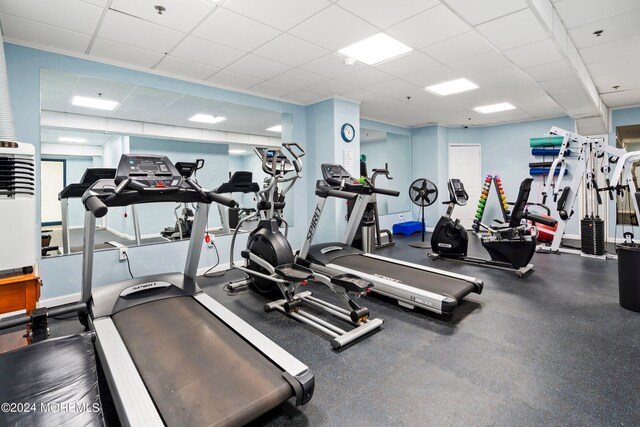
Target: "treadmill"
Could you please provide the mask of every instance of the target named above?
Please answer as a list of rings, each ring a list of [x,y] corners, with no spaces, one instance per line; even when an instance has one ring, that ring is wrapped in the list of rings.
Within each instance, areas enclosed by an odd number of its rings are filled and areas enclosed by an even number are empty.
[[[326,274],[352,273],[375,284],[371,291],[397,300],[399,305],[411,309],[418,307],[441,314],[453,314],[462,298],[473,292],[480,294],[483,288],[483,283],[480,279],[364,252],[351,246],[367,204],[371,203],[374,194],[398,196],[400,192],[377,188],[372,185],[365,186],[349,174],[343,166],[335,164],[322,164],[321,168],[324,180],[319,180],[316,185],[317,202],[313,217],[297,261],[301,265]],[[354,201],[352,213],[349,219],[344,240],[340,242],[333,242],[312,245],[313,238],[326,201],[327,197],[335,197]]]
[[[294,397],[296,405],[303,405],[311,399],[314,388],[314,378],[308,367],[202,291],[197,285],[196,277],[210,205],[214,202],[233,207],[237,205],[232,199],[203,189],[190,178],[183,177],[167,157],[159,155],[128,154],[121,157],[115,179],[102,179],[93,184],[81,198],[87,210],[85,218],[81,301],[87,304],[88,313],[80,318],[95,332],[97,352],[122,425],[166,425],[177,426],[200,425],[240,425],[245,424]],[[158,274],[126,280],[92,289],[94,243],[96,218],[103,217],[110,207],[159,202],[193,203],[197,206],[184,272],[180,273]]]
[[[240,193],[245,194],[252,193],[257,194],[260,190],[259,184],[253,181],[253,174],[249,171],[236,171],[231,176],[228,182],[224,183],[214,190],[219,194],[227,194]],[[252,208],[227,208],[218,203],[218,208],[221,222],[222,234],[230,234],[232,229],[235,230],[240,220],[239,216],[242,212],[248,215],[256,211]]]
[[[75,198],[80,199],[84,193],[92,184],[101,179],[113,179],[117,170],[113,168],[88,168],[83,175],[79,183],[68,184],[58,195],[58,199],[61,203],[61,215],[63,247],[63,254],[68,254],[75,251],[70,247],[69,217],[69,199]],[[114,247],[106,242],[103,246],[99,244],[99,249]],[[80,252],[83,248],[74,248],[76,252]],[[138,222],[134,220],[134,225]]]

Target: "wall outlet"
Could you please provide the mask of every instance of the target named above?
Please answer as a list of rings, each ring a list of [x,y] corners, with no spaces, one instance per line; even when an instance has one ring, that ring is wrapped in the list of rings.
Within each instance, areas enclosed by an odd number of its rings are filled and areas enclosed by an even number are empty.
[[[127,260],[128,252],[128,248],[123,246],[118,248],[119,252],[119,261],[125,261]]]
[[[405,215],[400,214],[399,216],[400,222],[404,222],[405,221],[404,216]]]

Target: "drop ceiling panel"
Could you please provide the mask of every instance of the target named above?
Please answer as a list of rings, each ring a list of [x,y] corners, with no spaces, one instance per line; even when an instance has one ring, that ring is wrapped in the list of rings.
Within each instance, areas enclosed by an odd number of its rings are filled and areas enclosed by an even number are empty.
[[[87,3],[103,7],[107,6],[109,0],[81,0],[85,3]]]
[[[280,31],[268,26],[228,10],[224,9],[218,9],[202,24],[193,32],[193,35],[221,44],[245,51],[250,51],[264,44],[279,35]]]
[[[448,64],[488,52],[494,51],[493,47],[486,42],[479,34],[474,31],[470,31],[426,47],[422,49],[427,55],[444,64]]]
[[[613,86],[621,86],[618,90],[635,89],[640,89],[640,85],[639,70],[630,70],[621,72],[617,71],[613,73],[600,75],[593,78],[593,80],[600,92],[607,92],[614,91]]]
[[[148,22],[141,19],[110,10],[109,10],[106,15],[98,33],[98,37],[119,43],[155,52],[164,53],[169,51],[174,48],[179,41],[184,37],[183,33]]]
[[[485,0],[481,1],[473,0],[442,0],[446,4],[473,26],[483,23],[528,7],[524,0]]]
[[[225,4],[224,7],[238,13],[279,29],[284,31],[310,17],[331,4],[325,0],[274,0],[266,1],[244,0],[233,0]]]
[[[404,101],[408,97],[413,97],[418,92],[422,90],[421,88],[415,85],[399,79],[390,81],[370,86],[365,89],[395,99]]]
[[[333,78],[365,68],[365,65],[357,62],[354,65],[348,66],[344,64],[344,57],[337,54],[329,54],[298,67],[300,68],[329,78]]]
[[[539,82],[556,79],[558,78],[572,75],[572,72],[567,64],[563,60],[527,68],[524,71],[537,82]]]
[[[591,76],[594,77],[600,75],[613,73],[617,71],[623,72],[627,71],[640,69],[640,55],[630,55],[619,58],[614,61],[603,61],[590,64],[587,67]]]
[[[373,92],[363,89],[358,89],[353,91],[348,92],[343,95],[345,98],[360,102],[362,102],[377,98],[380,96]]]
[[[565,112],[555,101],[545,94],[546,95],[528,99],[525,103],[521,104],[519,108],[536,117],[548,117],[564,115],[566,114]]]
[[[254,77],[265,80],[269,79],[290,69],[292,67],[251,54],[245,56],[227,67],[227,70],[236,72]]]
[[[500,50],[508,50],[513,48],[531,43],[547,38],[546,33],[533,14],[529,9],[526,9],[507,16],[479,25],[476,29]]]
[[[408,45],[415,48],[422,48],[428,46],[469,31],[472,29],[453,13],[443,5],[439,5],[409,19],[391,27],[387,31],[387,33]]]
[[[383,72],[371,67],[368,67],[359,71],[338,77],[337,80],[352,85],[354,89],[359,88],[365,88],[369,86],[387,81],[393,80],[395,78],[389,74]]]
[[[147,21],[185,33],[192,31],[195,26],[215,8],[214,3],[201,0],[162,0],[162,2],[143,0],[132,1],[128,0],[113,0],[110,6],[111,8],[143,19]],[[167,9],[162,14],[158,14],[155,7],[158,3]]]
[[[206,80],[209,82],[222,85],[240,89],[247,89],[261,82],[262,80],[257,78],[226,70],[222,70]]]
[[[5,37],[12,38],[42,45],[51,45],[74,52],[84,53],[90,41],[91,37],[87,35],[62,29],[60,28],[21,18],[0,13],[0,18],[2,25],[2,29]]]
[[[286,96],[285,95],[285,99],[292,102],[304,105],[308,105],[320,101],[324,96],[305,90],[300,90],[302,91],[295,92]]]
[[[569,31],[571,38],[578,49],[606,43],[616,40],[635,36],[640,34],[640,8],[638,10],[588,24],[576,28]],[[592,33],[601,30],[605,31],[601,36],[597,37]]]
[[[329,80],[322,83],[308,87],[309,90],[313,92],[321,95],[324,97],[329,97],[335,95],[343,95],[348,92],[353,91],[353,85],[351,84],[336,80]]]
[[[126,64],[132,64],[137,66],[150,68],[164,56],[160,53],[154,52],[99,38],[95,40],[91,50],[92,55]]]
[[[553,42],[549,38],[507,51],[503,54],[516,65],[522,68],[528,68],[554,62],[562,61],[563,59]]]
[[[52,1],[30,0],[0,0],[0,12],[68,30],[75,32],[91,35],[94,31],[102,13],[102,8],[76,0],[60,0]],[[73,19],[69,19],[72,12]]]
[[[162,71],[180,76],[183,76],[199,80],[203,80],[216,73],[219,69],[183,59],[168,55],[163,58],[156,68],[157,70]]]
[[[335,5],[323,10],[306,21],[290,30],[289,33],[332,51],[337,51],[363,39],[379,32],[377,28]]]
[[[389,60],[374,66],[377,69],[398,77],[401,77],[421,71],[423,71],[437,67],[441,65],[439,62],[431,58],[420,51],[413,51],[400,57]]]
[[[452,69],[456,70],[465,76],[472,76],[489,71],[512,66],[512,65],[504,56],[499,53],[494,51],[479,55],[453,63],[449,65]]]
[[[636,36],[626,39],[622,39],[586,48],[580,50],[580,55],[586,64],[590,64],[596,62],[617,60],[623,57],[640,55],[640,36]]]
[[[631,90],[627,91],[605,94],[601,95],[602,100],[608,107],[612,108],[625,106],[630,105],[638,104],[640,99],[640,90]]]
[[[595,108],[583,89],[574,76],[566,77],[539,83],[548,94],[570,114],[595,114]]]
[[[593,0],[562,0],[554,4],[555,8],[560,15],[567,28],[571,29],[614,16],[640,9],[640,3],[636,0],[617,0],[613,1]]]
[[[192,36],[187,36],[171,53],[171,55],[188,61],[192,61],[216,68],[223,68],[245,55],[246,54],[242,51],[199,38]]]
[[[329,53],[327,50],[296,37],[288,34],[282,34],[254,51],[253,54],[295,67],[299,66],[306,63],[319,58]]]
[[[464,77],[461,73],[447,66],[440,66],[428,70],[411,74],[403,77],[403,79],[420,87],[424,87]]]
[[[391,2],[387,0],[339,0],[338,5],[344,8],[381,29],[386,28],[426,10],[439,4],[438,0],[395,0]]]
[[[271,81],[265,81],[249,89],[254,92],[255,92],[269,96],[276,97],[283,97],[292,93],[296,91],[285,85]]]
[[[289,86],[293,90],[299,90],[327,81],[327,78],[318,75],[310,72],[298,69],[291,69],[271,79],[274,82]]]

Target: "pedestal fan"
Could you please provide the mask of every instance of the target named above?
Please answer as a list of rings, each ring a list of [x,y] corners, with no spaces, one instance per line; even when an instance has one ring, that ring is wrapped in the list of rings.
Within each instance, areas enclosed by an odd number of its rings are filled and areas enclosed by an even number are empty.
[[[438,194],[438,189],[434,183],[424,178],[419,178],[410,185],[409,194],[412,202],[421,208],[421,223],[422,237],[420,242],[409,243],[411,247],[426,249],[430,249],[432,247],[425,240],[425,232],[426,228],[425,223],[425,208],[433,204],[437,200]]]

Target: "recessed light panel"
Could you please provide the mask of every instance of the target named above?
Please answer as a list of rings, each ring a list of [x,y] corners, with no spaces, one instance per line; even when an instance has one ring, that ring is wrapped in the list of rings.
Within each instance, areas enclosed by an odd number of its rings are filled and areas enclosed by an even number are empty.
[[[100,98],[96,98],[77,96],[72,97],[72,105],[77,106],[97,109],[113,111],[119,104],[119,102]]]
[[[426,87],[426,90],[440,96],[445,96],[459,93],[479,88],[476,84],[464,78],[454,80]]]
[[[196,114],[188,119],[190,121],[194,122],[198,122],[212,124],[218,123],[223,121],[227,119],[226,118],[221,116],[215,116],[207,114],[203,114],[199,113],[200,114]]]
[[[246,150],[236,149],[229,149],[229,154],[236,154],[234,155],[242,154],[246,153]]]
[[[511,110],[515,109],[516,107],[509,103],[500,103],[496,104],[489,105],[472,108],[476,111],[483,114],[492,113]]]
[[[83,143],[87,141],[88,140],[84,138],[68,137],[60,137],[59,140],[59,142],[78,143]]]
[[[280,125],[276,125],[266,129],[268,131],[281,133],[282,131],[282,126]]]
[[[354,44],[339,50],[339,53],[349,58],[353,58],[368,65],[373,65],[386,60],[399,56],[412,50],[412,48],[402,43],[383,33],[379,33]]]

